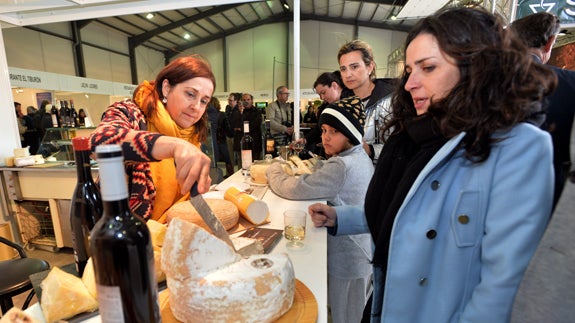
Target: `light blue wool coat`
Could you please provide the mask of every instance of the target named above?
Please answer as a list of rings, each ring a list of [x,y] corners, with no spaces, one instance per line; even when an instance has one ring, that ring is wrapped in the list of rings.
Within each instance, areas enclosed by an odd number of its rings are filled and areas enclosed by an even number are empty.
[[[494,145],[487,160],[479,164],[472,164],[464,158],[461,150],[455,151],[465,133],[453,138],[442,147],[424,168],[409,191],[394,221],[389,250],[384,299],[374,299],[372,307],[382,309],[382,317],[376,322],[477,322],[509,322],[513,300],[526,267],[535,250],[546,227],[550,214],[553,191],[552,147],[549,135],[532,125],[523,122],[507,132],[496,135],[504,140]],[[338,235],[368,232],[363,207],[337,206]],[[374,271],[374,289],[382,289],[382,274]]]

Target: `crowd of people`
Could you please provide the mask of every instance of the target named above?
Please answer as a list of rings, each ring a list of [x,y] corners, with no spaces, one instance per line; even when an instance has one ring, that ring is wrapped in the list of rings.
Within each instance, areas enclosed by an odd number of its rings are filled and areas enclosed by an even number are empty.
[[[479,7],[447,8],[420,20],[405,38],[405,67],[398,79],[377,78],[374,54],[369,44],[358,39],[345,43],[336,54],[340,70],[320,74],[312,85],[323,103],[311,112],[317,124],[306,136],[309,151],[325,156],[311,174],[291,177],[274,164],[266,170],[271,191],[287,199],[326,199],[328,204],[313,204],[308,211],[315,226],[328,228],[328,298],[332,322],[507,322],[511,318],[514,299],[526,269],[544,233],[571,163],[565,137],[573,123],[573,106],[562,106],[575,93],[573,73],[545,66],[558,31],[558,20],[551,14],[532,15],[541,21],[515,21],[509,29],[501,18]],[[139,84],[131,100],[111,104],[91,137],[92,150],[102,144],[122,144],[130,186],[130,208],[143,218],[165,221],[165,210],[186,198],[195,181],[201,194],[209,190],[212,160],[199,149],[211,126],[216,161],[224,161],[228,177],[240,163],[240,143],[246,121],[254,141],[253,159],[262,159],[262,112],[255,107],[251,93],[230,93],[224,112],[213,98],[216,82],[208,62],[199,56],[185,56],[172,61],[154,79]],[[277,144],[286,143],[294,133],[294,108],[289,102],[289,87],[281,85],[276,90],[277,99],[264,110]]]

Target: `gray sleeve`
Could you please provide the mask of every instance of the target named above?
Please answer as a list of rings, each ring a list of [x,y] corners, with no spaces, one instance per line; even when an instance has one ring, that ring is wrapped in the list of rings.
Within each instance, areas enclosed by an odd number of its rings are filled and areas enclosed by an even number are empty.
[[[314,173],[302,175],[298,177],[289,175],[283,171],[280,163],[276,163],[270,166],[267,170],[267,176],[270,189],[276,194],[283,198],[294,200],[325,199],[333,199],[341,189],[345,181],[346,174],[344,161],[339,158],[331,158],[320,166]]]

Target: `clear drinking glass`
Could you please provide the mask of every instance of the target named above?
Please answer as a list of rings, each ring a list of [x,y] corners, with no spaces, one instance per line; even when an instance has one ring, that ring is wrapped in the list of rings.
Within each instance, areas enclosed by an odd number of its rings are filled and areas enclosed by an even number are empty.
[[[303,246],[303,241],[305,238],[305,232],[307,212],[300,210],[286,210],[284,213],[284,237],[290,241],[288,246]]]

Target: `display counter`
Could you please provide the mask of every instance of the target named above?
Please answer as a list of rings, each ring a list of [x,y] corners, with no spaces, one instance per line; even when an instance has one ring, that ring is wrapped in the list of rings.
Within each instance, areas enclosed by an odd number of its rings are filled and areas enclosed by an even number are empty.
[[[18,224],[23,242],[55,250],[64,247],[72,247],[69,217],[70,203],[77,180],[76,167],[72,162],[55,162],[23,167],[0,167],[0,184],[5,205],[8,205],[8,217]],[[93,178],[97,177],[97,169],[93,169]]]

